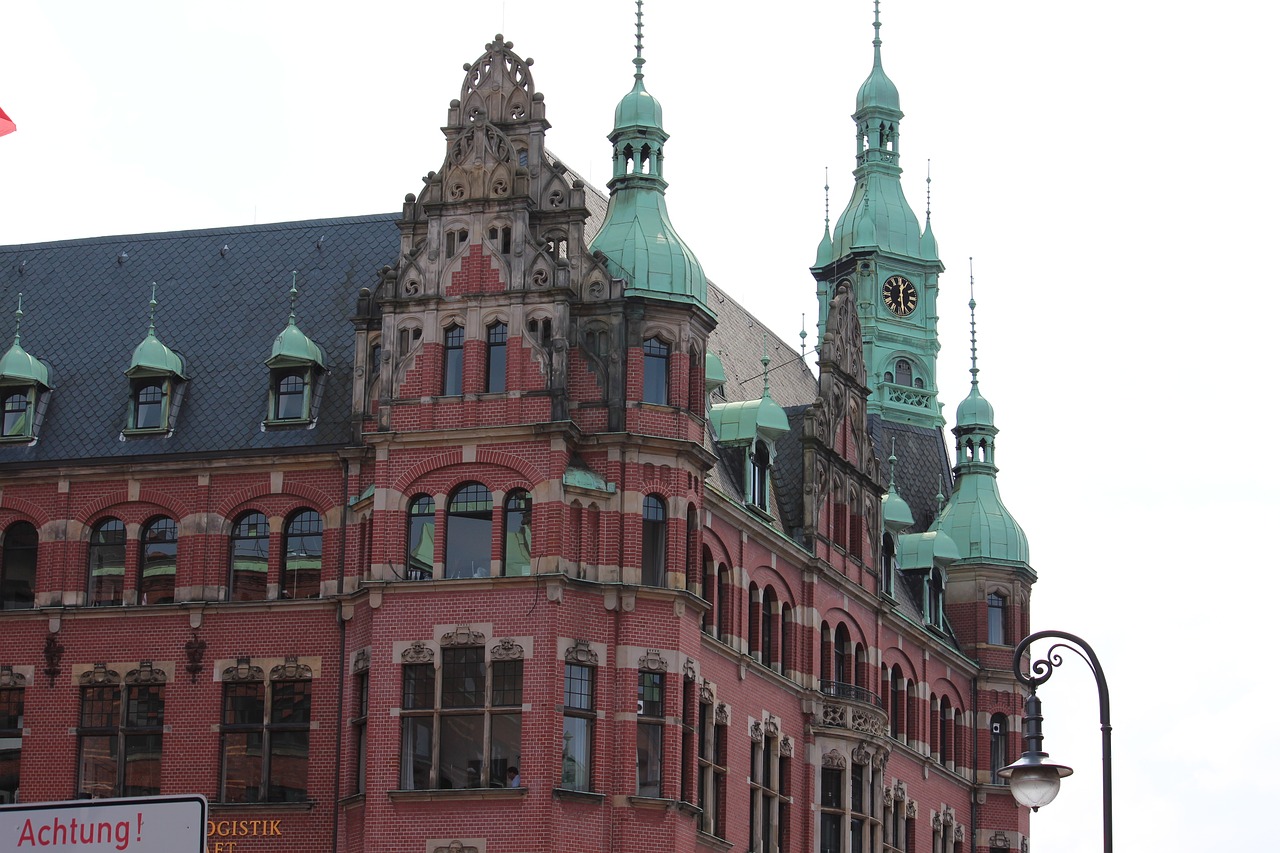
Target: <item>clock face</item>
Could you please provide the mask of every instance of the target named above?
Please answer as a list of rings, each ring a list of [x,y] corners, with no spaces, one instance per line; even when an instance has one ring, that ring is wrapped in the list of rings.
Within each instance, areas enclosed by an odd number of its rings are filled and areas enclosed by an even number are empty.
[[[895,275],[887,279],[882,288],[882,299],[887,308],[898,316],[905,317],[911,314],[916,308],[918,296],[915,286],[904,277]]]

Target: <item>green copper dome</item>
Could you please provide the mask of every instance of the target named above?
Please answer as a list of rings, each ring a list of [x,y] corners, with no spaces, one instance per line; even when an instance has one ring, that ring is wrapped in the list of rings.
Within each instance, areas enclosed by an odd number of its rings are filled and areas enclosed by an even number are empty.
[[[705,366],[705,387],[709,393],[725,386],[726,378],[721,358],[713,351],[708,351]]]
[[[815,260],[812,266],[818,268],[825,266],[833,260],[833,251],[831,234],[828,226],[824,231],[817,248],[815,256]]]
[[[907,570],[932,568],[937,562],[944,567],[960,559],[960,554],[955,543],[947,533],[940,530],[933,529],[922,533],[905,534],[899,537],[896,555],[900,568]]]
[[[0,358],[0,385],[23,385],[38,384],[49,388],[49,378],[47,366],[24,350],[15,335],[15,340],[4,356]]]
[[[288,323],[275,339],[270,356],[266,363],[270,367],[280,367],[313,365],[325,370],[325,355],[322,349],[316,344],[296,325],[294,317],[291,313]]]
[[[975,381],[969,394],[957,407],[957,426],[994,426],[994,413],[992,405],[982,396]]]
[[[130,366],[126,372],[128,377],[155,375],[171,375],[185,379],[184,371],[185,367],[182,357],[163,344],[156,336],[152,327],[145,338],[135,349],[132,356]]]
[[[920,251],[922,259],[931,260],[939,260],[939,254],[938,245],[931,226],[931,218],[927,213],[925,228],[920,240]]]
[[[931,528],[946,533],[955,542],[960,559],[982,562],[996,561],[1029,564],[1029,549],[1026,535],[1001,500],[994,472],[971,471],[959,475],[950,498]]]
[[[738,444],[754,442],[758,437],[773,440],[791,431],[785,411],[773,400],[766,390],[764,396],[757,400],[732,402],[714,405],[711,412],[711,420],[715,428],[717,439],[724,444]]]
[[[637,73],[633,89],[620,101],[615,109],[614,127],[616,132],[620,130],[639,127],[662,129],[662,108],[657,99],[647,92],[643,82],[643,75]]]
[[[901,497],[892,481],[888,492],[882,496],[882,514],[884,526],[889,529],[896,532],[910,527],[914,522],[913,514],[906,500]]]
[[[873,42],[874,48],[873,69],[857,92],[856,107],[858,111],[878,108],[900,112],[900,103],[899,94],[895,84],[889,78],[882,67],[880,50],[881,42],[878,34],[879,24],[878,17],[875,25],[877,34]]]

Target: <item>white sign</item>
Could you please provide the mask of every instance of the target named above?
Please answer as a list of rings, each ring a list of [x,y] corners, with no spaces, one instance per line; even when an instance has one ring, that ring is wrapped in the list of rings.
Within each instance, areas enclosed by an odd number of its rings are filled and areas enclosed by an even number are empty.
[[[202,795],[181,796],[85,800],[0,806],[0,853],[111,853],[116,850],[134,853],[203,853],[208,803]]]

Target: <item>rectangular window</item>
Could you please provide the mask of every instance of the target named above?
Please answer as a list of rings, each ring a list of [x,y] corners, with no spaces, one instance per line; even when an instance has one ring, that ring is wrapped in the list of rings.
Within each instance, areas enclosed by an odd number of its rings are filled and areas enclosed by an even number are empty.
[[[78,730],[79,750],[79,796],[92,798],[148,796],[160,794],[160,768],[163,727],[163,687],[159,685],[132,685],[100,684],[82,688],[80,723]]]
[[[355,740],[355,768],[354,793],[364,793],[367,759],[368,707],[368,670],[355,672],[355,717],[352,722],[353,733]]]
[[[502,392],[506,390],[506,375],[508,327],[505,323],[498,322],[487,328],[486,391],[492,393]]]
[[[762,851],[784,850],[786,837],[785,820],[790,802],[786,777],[789,773],[789,762],[780,756],[778,737],[766,736],[763,740],[752,744],[752,768],[750,780],[752,849]]]
[[[401,736],[401,787],[405,790],[450,789],[509,786],[518,774],[520,753],[523,692],[523,659],[497,660],[486,666],[483,647],[463,647],[442,650],[439,677],[431,664],[406,664],[402,669]]]
[[[455,396],[463,393],[463,347],[465,336],[465,330],[457,326],[451,326],[445,331],[444,346],[444,357],[442,383],[442,396]]]
[[[20,765],[23,729],[24,703],[24,688],[20,687],[0,688],[0,805],[12,804],[18,802],[20,786]]]
[[[594,668],[578,664],[566,664],[565,671],[563,757],[561,787],[569,790],[582,791],[591,791],[592,752],[595,714],[594,705]]]
[[[260,682],[234,682],[224,684],[222,730],[223,768],[221,794],[223,802],[306,802],[311,704],[311,682],[307,680],[280,680],[271,682],[269,703],[266,683]]]
[[[1006,601],[1004,596],[997,593],[987,595],[987,618],[988,636],[987,643],[995,645],[1006,645],[1005,621]]]
[[[637,795],[657,798],[662,796],[663,731],[664,721],[663,674],[655,672],[640,672],[638,680],[637,725]]]
[[[716,722],[713,703],[700,703],[698,724],[699,806],[702,810],[700,830],[719,838],[724,838],[726,830],[725,822],[727,765],[727,726]]]
[[[643,382],[642,401],[651,403],[669,405],[668,378],[669,346],[657,338],[649,338],[643,342]]]
[[[843,773],[839,768],[824,767],[821,772],[820,789],[820,800],[821,806],[819,834],[820,849],[821,853],[842,853],[843,801],[842,803]]]

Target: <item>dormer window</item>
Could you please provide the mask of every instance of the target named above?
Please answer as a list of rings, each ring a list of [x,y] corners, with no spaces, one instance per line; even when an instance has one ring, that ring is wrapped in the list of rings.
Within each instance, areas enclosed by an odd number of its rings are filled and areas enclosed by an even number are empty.
[[[767,444],[762,440],[757,440],[746,456],[746,477],[745,490],[748,504],[767,512],[769,508],[768,493],[769,471],[772,455]]]
[[[30,412],[33,407],[31,399],[34,395],[34,388],[29,385],[26,389],[6,390],[3,399],[3,428],[0,434],[3,438],[25,438],[30,436]]]
[[[47,405],[50,387],[48,366],[21,348],[19,331],[22,314],[20,293],[18,309],[15,313],[15,331],[13,343],[0,360],[0,442],[29,442],[36,437],[42,413]]]
[[[296,305],[297,291],[296,282],[290,291],[291,309],[287,325],[274,341],[271,354],[266,363],[271,372],[271,379],[266,426],[289,426],[314,423],[318,416],[318,404],[326,367],[325,352],[296,326]]]
[[[125,372],[130,381],[130,402],[125,435],[169,432],[174,427],[185,383],[185,363],[182,357],[159,340],[155,332],[155,284],[150,303],[150,322],[147,335],[134,351],[129,368]]]

